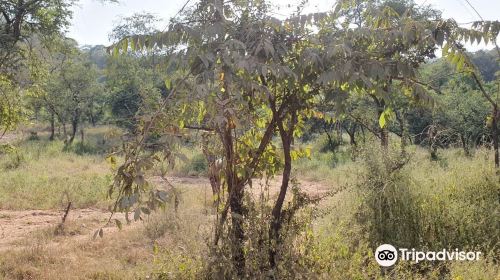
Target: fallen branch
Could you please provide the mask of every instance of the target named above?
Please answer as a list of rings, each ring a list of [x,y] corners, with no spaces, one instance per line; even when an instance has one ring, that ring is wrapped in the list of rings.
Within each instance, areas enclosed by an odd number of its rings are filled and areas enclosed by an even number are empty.
[[[62,234],[64,230],[64,225],[68,215],[71,208],[72,202],[69,202],[67,207],[63,216],[60,224],[56,227],[55,232],[56,235]]]

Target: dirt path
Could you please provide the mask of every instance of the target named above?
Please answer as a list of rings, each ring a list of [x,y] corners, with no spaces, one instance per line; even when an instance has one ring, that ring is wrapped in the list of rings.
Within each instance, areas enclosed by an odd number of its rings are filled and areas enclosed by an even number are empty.
[[[306,193],[311,196],[319,196],[323,195],[332,190],[336,186],[323,182],[315,182],[303,180],[299,180],[300,184],[300,190]],[[200,177],[168,177],[169,182],[174,186],[201,187],[205,187],[210,188],[210,183],[208,178]],[[278,175],[273,179],[270,183],[269,189],[270,195],[276,195],[279,193],[282,176]],[[263,189],[264,183],[263,181],[255,179],[253,183],[251,190],[254,194],[257,194]],[[157,184],[161,183],[163,180],[159,177],[154,177],[150,179],[152,183]],[[288,192],[290,194],[290,188]]]
[[[7,133],[2,135],[3,131],[0,131],[0,145],[5,144],[13,143],[19,139],[22,137],[17,133]]]
[[[0,250],[11,248],[19,242],[28,237],[41,230],[50,228],[55,229],[61,221],[63,215],[63,211],[49,210],[0,210]],[[71,209],[67,218],[67,223],[77,224],[77,228],[94,229],[100,224],[104,226],[109,216],[109,212],[97,209],[88,208],[90,209]],[[81,231],[73,229],[67,234],[75,236]]]
[[[0,251],[13,248],[18,247],[20,242],[45,229],[50,230],[54,229],[61,221],[64,211],[62,210],[0,210]],[[72,227],[70,232],[66,233],[68,238],[91,238],[94,231],[106,224],[110,214],[108,211],[97,209],[89,208],[87,209],[71,209],[67,218],[67,223],[71,223]],[[204,187],[209,189],[209,182],[207,178],[195,177],[169,177],[168,179],[171,184],[177,187]],[[319,196],[327,193],[333,187],[317,182],[301,182],[301,189],[305,192],[312,196]],[[278,195],[281,177],[277,177],[271,183],[269,189],[269,195],[274,196]],[[251,191],[256,195],[260,193],[261,189],[261,185],[257,180],[253,186]],[[116,230],[115,223],[108,225],[107,233],[112,232]],[[150,181],[155,184],[161,184],[163,179],[154,177]],[[114,216],[124,222],[124,215],[119,213]]]

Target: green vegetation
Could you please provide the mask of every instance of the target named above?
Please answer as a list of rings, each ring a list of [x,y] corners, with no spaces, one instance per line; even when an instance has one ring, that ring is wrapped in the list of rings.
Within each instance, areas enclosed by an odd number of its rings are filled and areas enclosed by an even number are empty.
[[[0,208],[5,209],[63,209],[71,200],[74,207],[81,208],[97,206],[107,208],[106,192],[112,178],[112,174],[109,164],[105,161],[104,156],[106,149],[102,144],[104,137],[103,132],[110,128],[99,128],[94,131],[90,130],[84,143],[78,142],[69,148],[59,141],[49,141],[46,135],[40,136],[38,140],[22,140],[10,150],[0,155],[0,169],[3,173],[0,177]]]
[[[161,20],[150,14],[136,14],[121,19],[110,34],[113,46],[81,46],[63,35],[75,1],[14,0],[0,3],[0,256],[0,279],[449,279],[494,279],[500,277],[500,229],[499,224],[500,156],[499,131],[500,111],[500,53],[497,43],[500,26],[499,20],[480,20],[466,26],[425,5],[417,5],[411,0],[339,0],[331,11],[303,15],[301,6],[287,18],[277,18],[270,1],[242,1],[202,0],[187,4],[160,30],[154,26]],[[399,248],[423,250],[459,249],[482,252],[482,259],[473,262],[427,261],[412,263],[401,259],[391,267],[380,267],[376,261],[375,248],[387,242]],[[496,49],[471,53],[465,47],[485,42]]]

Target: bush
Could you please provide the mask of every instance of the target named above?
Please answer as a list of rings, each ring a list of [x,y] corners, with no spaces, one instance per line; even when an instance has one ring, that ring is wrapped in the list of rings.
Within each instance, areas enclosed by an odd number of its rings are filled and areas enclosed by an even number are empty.
[[[21,153],[16,149],[8,153],[7,157],[3,165],[4,169],[9,170],[11,170],[16,169],[20,167],[22,163],[26,161],[24,155]]]
[[[177,161],[172,172],[175,176],[198,176],[207,174],[208,166],[207,160],[203,154],[196,152],[192,150],[193,149],[189,150],[186,147],[182,148],[189,151],[186,153],[186,159]]]
[[[465,157],[448,150],[442,156],[449,164],[443,165],[435,161],[429,161],[424,151],[418,151],[407,165],[398,169],[394,169],[402,159],[392,152],[384,156],[380,150],[371,150],[364,153],[364,173],[357,188],[359,196],[363,198],[357,212],[356,221],[366,233],[370,246],[375,249],[379,244],[389,243],[396,247],[413,248],[424,250],[460,249],[469,251],[481,251],[485,257],[486,261],[473,265],[489,267],[488,261],[499,257],[498,247],[500,235],[498,224],[498,214],[500,210],[498,199],[499,181],[491,162],[485,159],[484,153],[478,152],[474,158]],[[454,266],[448,263],[430,263],[422,262],[417,265],[403,264],[397,266],[396,273],[411,275],[417,271],[434,279],[440,279],[453,273]]]
[[[210,259],[206,262],[203,274],[209,279],[236,279],[244,275],[244,279],[310,279],[316,277],[320,269],[318,261],[310,252],[313,250],[316,240],[312,230],[312,222],[314,218],[314,209],[310,204],[308,197],[303,193],[299,192],[299,188],[296,184],[289,191],[291,197],[290,201],[284,209],[282,216],[283,220],[279,241],[271,240],[269,233],[269,228],[271,217],[272,203],[263,195],[259,196],[247,194],[245,198],[244,230],[245,234],[244,250],[245,254],[245,266],[244,271],[237,271],[233,262],[233,245],[230,235],[230,225],[224,230],[218,246],[209,245]],[[271,268],[269,262],[271,248],[275,250],[276,267]]]
[[[199,174],[201,173],[205,173],[207,170],[207,161],[203,154],[197,154],[192,158],[189,166],[189,170],[192,171],[193,171]]]
[[[406,159],[399,156],[399,151],[390,151],[386,154],[380,149],[373,149],[365,150],[362,158],[365,171],[358,186],[359,195],[364,198],[357,215],[358,222],[365,228],[371,245],[375,248],[381,244],[388,243],[398,247],[412,248],[417,245],[420,239],[419,221],[421,212],[418,208],[419,203],[418,198],[411,190],[411,179],[406,172],[400,170]]]

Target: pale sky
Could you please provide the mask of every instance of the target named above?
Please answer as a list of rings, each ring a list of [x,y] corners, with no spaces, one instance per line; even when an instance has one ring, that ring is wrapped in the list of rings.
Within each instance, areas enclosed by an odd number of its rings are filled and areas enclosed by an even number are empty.
[[[129,16],[137,12],[149,12],[165,20],[159,24],[158,28],[163,29],[167,24],[169,18],[177,13],[186,2],[188,0],[120,0],[119,3],[108,3],[104,4],[100,1],[96,0],[80,0],[75,8],[73,8],[74,13],[71,26],[68,31],[67,36],[75,39],[81,45],[109,45],[108,35],[119,18],[123,16]],[[443,17],[448,18],[452,17],[460,23],[475,21],[480,19],[465,0],[414,0],[418,4],[428,4],[432,5],[436,8],[443,11]],[[500,0],[468,0],[485,20],[500,20]],[[309,0],[307,7],[305,12],[315,12],[329,10],[334,4],[335,0]],[[287,7],[290,4],[295,7],[299,1],[297,0],[274,0],[276,7],[276,12],[280,14],[287,14],[295,9]],[[479,46],[467,47],[470,49],[476,49],[483,48],[486,46]],[[195,3],[197,0],[191,0],[190,4]],[[491,45],[486,48],[492,48]]]

